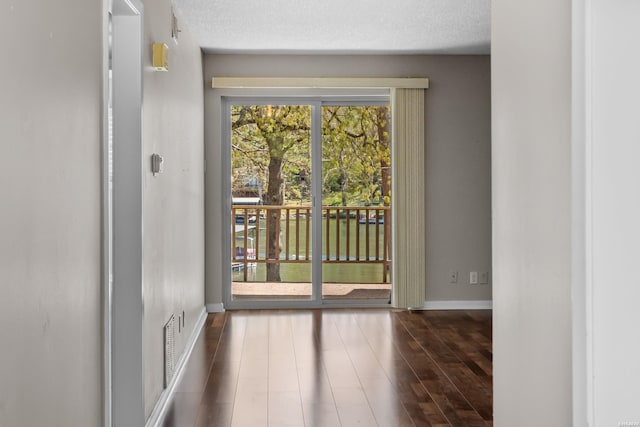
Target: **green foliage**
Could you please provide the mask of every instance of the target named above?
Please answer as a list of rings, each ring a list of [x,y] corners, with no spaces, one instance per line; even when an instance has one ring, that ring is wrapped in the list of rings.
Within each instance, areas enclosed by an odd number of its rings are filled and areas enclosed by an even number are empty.
[[[269,191],[269,180],[286,183],[285,190],[280,189],[282,184],[275,185],[275,191],[281,192],[284,199],[300,198],[304,193],[304,189],[299,185],[288,188],[304,170],[310,170],[310,108],[306,106],[233,106],[231,111],[232,121],[232,188],[235,195],[252,191],[261,196]],[[258,185],[247,189],[248,180]],[[269,175],[280,173],[279,177]]]
[[[332,193],[339,191],[342,195],[343,204],[350,200],[354,201],[358,204],[372,204],[385,200],[384,196],[389,196],[390,176],[388,167],[390,163],[390,141],[388,129],[389,107],[369,106],[331,106],[323,108],[323,188],[326,193]],[[336,184],[340,184],[340,188],[336,188]]]
[[[282,204],[301,203],[308,200],[311,186],[310,106],[233,106],[231,111],[232,129],[232,178],[234,194],[245,195],[252,193],[267,200],[281,200]],[[390,204],[390,158],[389,107],[371,106],[328,106],[322,108],[322,164],[323,203],[329,205]]]

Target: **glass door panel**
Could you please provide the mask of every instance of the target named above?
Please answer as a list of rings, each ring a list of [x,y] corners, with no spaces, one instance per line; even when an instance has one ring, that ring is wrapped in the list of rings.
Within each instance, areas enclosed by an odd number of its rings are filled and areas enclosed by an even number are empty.
[[[391,178],[390,111],[388,105],[324,105],[322,109],[322,214],[317,216],[322,217],[322,296],[325,300],[356,299],[389,301],[391,294],[391,190]]]
[[[311,107],[304,105],[231,105],[231,141],[232,243],[231,247],[232,299],[281,300],[312,299],[312,259],[311,158]]]

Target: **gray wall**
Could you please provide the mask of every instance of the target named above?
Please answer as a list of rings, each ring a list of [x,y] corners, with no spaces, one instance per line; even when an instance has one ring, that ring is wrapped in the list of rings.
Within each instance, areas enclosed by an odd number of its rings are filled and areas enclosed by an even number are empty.
[[[3,293],[0,303],[0,385],[0,426],[52,425],[57,426],[96,426],[102,423],[102,357],[101,244],[102,50],[102,2],[63,0],[56,2],[10,2],[0,14],[0,32],[6,42],[2,48],[0,118],[0,286]],[[144,136],[145,166],[152,151],[165,156],[164,173],[153,178],[148,168],[144,177],[144,248],[145,412],[148,416],[162,388],[162,326],[171,313],[185,312],[185,330],[177,338],[176,354],[180,355],[204,305],[204,220],[202,55],[183,22],[178,46],[170,38],[170,1],[145,2]],[[164,42],[170,46],[171,71],[163,74],[150,71],[151,42]]]
[[[571,154],[571,0],[544,0],[536,3],[508,0],[493,0],[492,5],[492,117],[494,311],[494,421],[496,426],[532,426],[564,427],[572,425],[571,296],[571,221],[572,217]]]
[[[222,302],[222,277],[221,252],[223,245],[220,204],[225,196],[220,185],[221,157],[218,106],[220,95],[209,87],[213,76],[355,77],[429,77],[431,86],[426,93],[426,222],[427,259],[425,265],[427,272],[426,294],[429,301],[491,300],[491,285],[469,285],[469,271],[491,271],[491,260],[490,105],[490,60],[488,56],[310,56],[206,55],[204,60],[207,176],[207,236],[206,301],[208,305]],[[452,269],[459,272],[459,284],[449,284],[449,273]]]
[[[204,184],[202,54],[190,33],[186,22],[180,20],[180,32],[178,45],[171,38],[171,3],[167,0],[146,3],[144,29],[145,33],[144,78],[144,161],[147,168],[144,178],[144,344],[145,412],[148,417],[163,389],[164,360],[163,355],[163,327],[172,313],[178,318],[185,311],[185,329],[176,336],[176,357],[181,354],[204,306]],[[169,72],[154,72],[151,68],[151,43],[166,43],[169,47]],[[150,171],[150,157],[153,152],[164,157],[163,172],[154,177]]]
[[[101,423],[101,222],[101,69],[102,23],[101,2],[63,0],[55,2],[3,2],[0,24],[2,63],[0,70],[0,248],[0,344],[0,426],[71,425],[95,426]]]

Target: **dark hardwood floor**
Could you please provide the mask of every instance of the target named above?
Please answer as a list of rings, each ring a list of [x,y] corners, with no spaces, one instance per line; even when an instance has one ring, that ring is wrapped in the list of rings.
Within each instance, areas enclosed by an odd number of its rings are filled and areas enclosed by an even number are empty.
[[[491,311],[431,311],[413,312],[372,309],[326,309],[322,310],[290,310],[234,311],[209,315],[162,425],[166,427],[212,426],[492,426],[492,370]]]

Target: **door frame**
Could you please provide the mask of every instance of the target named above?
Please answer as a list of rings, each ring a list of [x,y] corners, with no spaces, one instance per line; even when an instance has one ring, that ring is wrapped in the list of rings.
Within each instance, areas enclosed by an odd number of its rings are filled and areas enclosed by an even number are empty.
[[[142,138],[142,101],[143,5],[140,0],[103,0],[103,133],[102,154],[102,240],[103,338],[103,425],[108,426],[145,425],[143,366],[143,333],[142,198],[143,161]],[[113,121],[108,117],[111,109]]]
[[[322,123],[321,108],[325,105],[391,105],[390,90],[362,90],[342,91],[338,94],[334,91],[319,91],[311,95],[306,91],[295,91],[281,95],[272,92],[263,95],[252,89],[233,89],[221,96],[221,121],[222,193],[224,202],[222,209],[223,244],[222,257],[222,292],[224,307],[231,309],[300,308],[339,307],[390,307],[392,302],[385,299],[333,299],[327,300],[322,298],[322,258],[312,258],[312,291],[310,299],[254,300],[234,300],[231,290],[231,269],[224,266],[231,266],[231,252],[223,248],[229,248],[232,237],[231,228],[231,148],[230,110],[232,105],[307,105],[311,107],[312,210],[321,205],[322,195],[321,173],[322,169]],[[314,221],[312,225],[312,253],[322,253],[322,221]],[[391,259],[392,269],[396,260]]]

